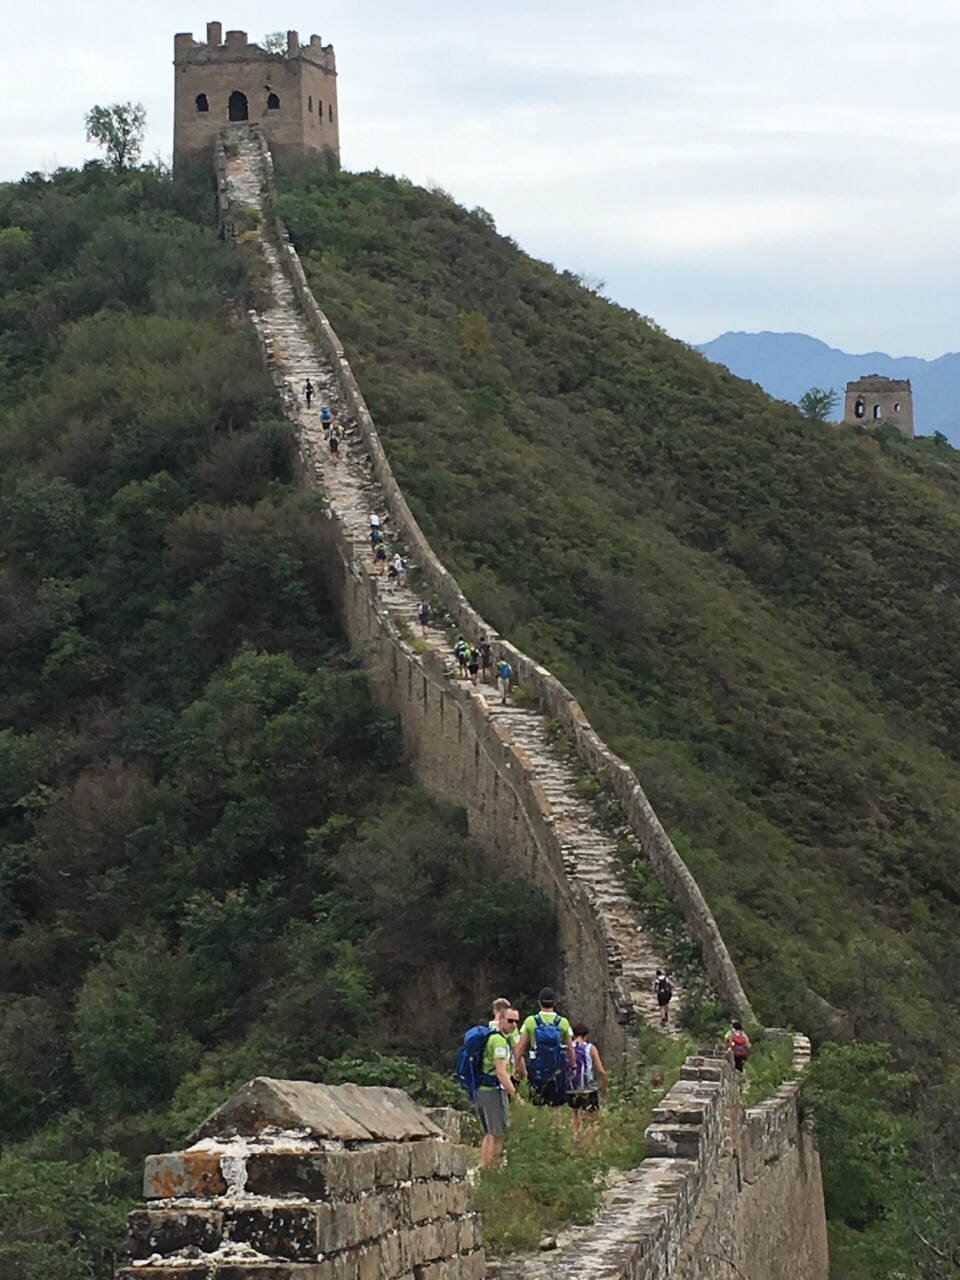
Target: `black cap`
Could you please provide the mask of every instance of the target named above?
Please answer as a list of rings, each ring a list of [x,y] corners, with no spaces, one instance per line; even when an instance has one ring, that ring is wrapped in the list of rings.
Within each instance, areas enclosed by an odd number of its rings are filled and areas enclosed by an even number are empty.
[[[546,1005],[553,1005],[556,1001],[556,996],[554,990],[548,987],[544,987],[539,994],[539,1003]]]

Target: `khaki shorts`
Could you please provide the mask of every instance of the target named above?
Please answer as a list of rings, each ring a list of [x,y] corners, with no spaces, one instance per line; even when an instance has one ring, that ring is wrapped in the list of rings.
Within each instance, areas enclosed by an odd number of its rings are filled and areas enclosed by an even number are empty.
[[[507,1095],[501,1087],[478,1089],[474,1102],[483,1133],[498,1137],[505,1135],[509,1126]]]

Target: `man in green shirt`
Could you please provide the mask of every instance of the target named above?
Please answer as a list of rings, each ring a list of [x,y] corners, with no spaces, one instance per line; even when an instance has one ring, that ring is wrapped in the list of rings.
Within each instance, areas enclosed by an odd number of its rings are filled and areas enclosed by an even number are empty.
[[[511,1051],[508,1072],[515,1084],[526,1077],[526,1068],[524,1059],[516,1054],[516,1049],[520,1039],[519,1022],[519,1015],[516,1010],[512,1009],[508,999],[501,997],[493,1000],[492,1011],[493,1015],[488,1024],[492,1030],[498,1030],[499,1026],[498,1020],[501,1014],[505,1014],[509,1020],[514,1019],[512,1031],[506,1036]]]
[[[515,1049],[515,1055],[520,1060],[527,1054],[527,1074],[531,1082],[532,1100],[535,1106],[562,1107],[566,1105],[566,1070],[556,1072],[545,1080],[542,1071],[538,1074],[536,1058],[538,1021],[545,1026],[559,1020],[560,1038],[571,1072],[575,1069],[575,1055],[572,1029],[568,1020],[557,1013],[555,1008],[556,996],[551,988],[543,988],[539,996],[540,1013],[528,1017],[523,1024],[519,1041]]]
[[[508,1009],[499,1011],[496,1019],[497,1027],[488,1037],[484,1051],[482,1069],[485,1079],[496,1082],[481,1083],[477,1088],[475,1106],[484,1136],[481,1145],[481,1164],[486,1167],[493,1165],[501,1154],[508,1125],[508,1097],[522,1104],[523,1100],[518,1094],[509,1074],[511,1049],[508,1037],[516,1030],[518,1016],[515,1011]]]

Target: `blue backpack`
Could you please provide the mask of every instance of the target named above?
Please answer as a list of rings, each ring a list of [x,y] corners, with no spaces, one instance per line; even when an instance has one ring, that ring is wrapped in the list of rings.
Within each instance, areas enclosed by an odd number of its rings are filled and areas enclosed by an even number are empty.
[[[544,1084],[554,1080],[562,1081],[565,1077],[566,1056],[562,1042],[562,1035],[559,1017],[555,1017],[551,1022],[545,1022],[539,1013],[535,1017],[536,1030],[535,1043],[535,1055],[529,1059],[529,1073],[533,1083]]]
[[[494,1030],[487,1025],[481,1024],[471,1028],[465,1033],[463,1042],[457,1053],[456,1074],[459,1084],[468,1094],[471,1100],[475,1099],[478,1086],[483,1085],[498,1086],[499,1082],[497,1077],[483,1071],[483,1059],[488,1039]]]

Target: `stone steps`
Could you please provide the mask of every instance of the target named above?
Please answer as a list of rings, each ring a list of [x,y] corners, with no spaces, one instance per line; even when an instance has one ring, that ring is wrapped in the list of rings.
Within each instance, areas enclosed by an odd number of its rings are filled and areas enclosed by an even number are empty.
[[[295,416],[316,481],[324,489],[352,544],[355,564],[372,578],[388,615],[420,634],[415,612],[419,600],[407,586],[376,573],[370,541],[369,512],[379,512],[389,556],[396,547],[383,499],[374,482],[360,436],[341,399],[336,373],[315,341],[291,283],[281,268],[278,251],[260,229],[260,248],[269,267],[272,302],[256,319],[281,376],[288,399],[296,405]],[[637,1014],[655,1025],[660,1020],[651,995],[654,971],[665,964],[649,931],[644,928],[623,885],[619,871],[617,838],[599,827],[593,807],[579,794],[580,774],[552,750],[544,716],[537,710],[501,704],[497,690],[490,686],[467,687],[473,696],[483,699],[515,747],[525,752],[555,813],[555,829],[562,843],[567,874],[579,881],[596,908],[608,939],[611,963],[633,996]],[[227,185],[231,203],[265,208],[262,193],[265,183],[259,147],[249,130],[241,126],[230,137],[237,143],[236,154],[228,158]],[[428,627],[426,644],[443,658],[451,680],[460,681],[452,645],[442,625]],[[325,403],[344,432],[338,463],[331,460],[319,408]],[[303,399],[303,386],[308,377],[316,390],[309,410]],[[624,824],[620,838],[636,843]],[[675,1005],[683,998],[675,984]]]

